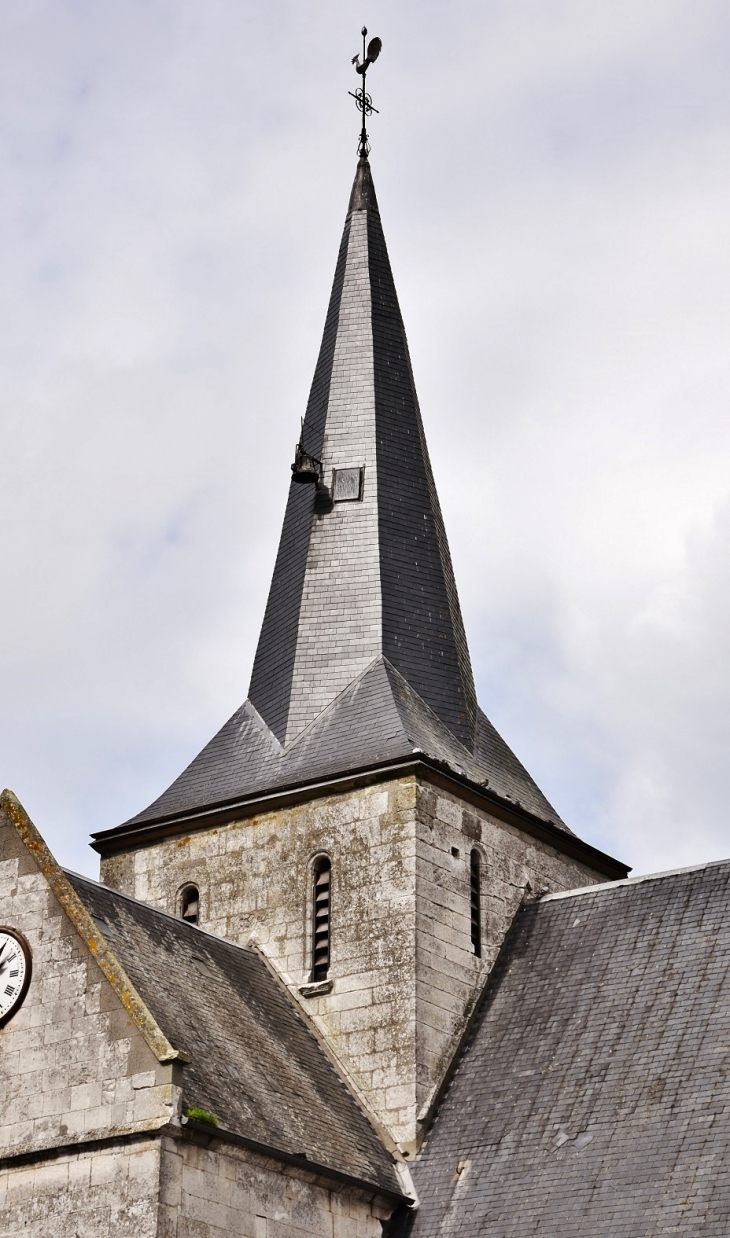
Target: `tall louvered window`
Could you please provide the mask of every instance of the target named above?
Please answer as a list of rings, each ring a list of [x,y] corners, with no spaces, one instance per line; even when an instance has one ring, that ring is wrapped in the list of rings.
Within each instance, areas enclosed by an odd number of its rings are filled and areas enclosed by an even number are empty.
[[[331,902],[331,861],[323,855],[315,861],[313,868],[313,904],[312,981],[326,980],[330,964],[330,924]]]
[[[199,906],[200,900],[198,887],[194,885],[189,885],[183,888],[181,895],[180,914],[183,919],[192,924],[198,924],[199,920]]]
[[[481,862],[478,850],[472,850],[470,860],[471,925],[471,941],[475,956],[480,958],[482,951],[481,942]]]

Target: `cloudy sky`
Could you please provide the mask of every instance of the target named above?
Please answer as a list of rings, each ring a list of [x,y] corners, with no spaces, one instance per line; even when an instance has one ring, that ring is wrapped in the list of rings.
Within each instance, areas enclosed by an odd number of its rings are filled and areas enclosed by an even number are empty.
[[[285,504],[289,464],[314,365],[355,161],[357,118],[349,93],[363,20],[385,45],[369,81],[380,115],[371,120],[372,162],[484,708],[575,831],[644,872],[730,855],[726,784],[730,749],[730,238],[730,8],[725,0],[370,0],[365,9],[346,0],[113,0],[6,0],[0,6],[1,623],[0,782],[14,788],[63,863],[96,874],[88,832],[116,825],[154,799],[244,699]]]

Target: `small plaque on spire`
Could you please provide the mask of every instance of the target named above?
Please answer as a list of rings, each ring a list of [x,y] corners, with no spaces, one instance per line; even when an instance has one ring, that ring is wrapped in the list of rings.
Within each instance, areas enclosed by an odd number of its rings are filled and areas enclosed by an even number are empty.
[[[362,499],[363,467],[356,468],[340,468],[333,470],[332,491],[333,502],[358,501]]]
[[[370,149],[366,127],[366,117],[374,112],[378,114],[378,110],[373,107],[371,98],[366,91],[366,74],[369,67],[378,57],[382,49],[382,40],[377,37],[370,40],[366,48],[367,27],[363,27],[361,32],[363,41],[362,62],[358,52],[352,59],[352,64],[356,67],[356,72],[362,76],[362,86],[355,92],[348,92],[355,100],[357,108],[362,114],[362,125],[358,149],[359,158],[367,159]]]

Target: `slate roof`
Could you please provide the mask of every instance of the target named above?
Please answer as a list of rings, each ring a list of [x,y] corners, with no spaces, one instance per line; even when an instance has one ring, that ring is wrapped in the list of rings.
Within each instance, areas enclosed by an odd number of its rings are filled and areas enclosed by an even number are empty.
[[[275,788],[292,787],[333,776],[343,772],[407,759],[419,752],[442,763],[476,783],[488,785],[493,792],[567,831],[558,815],[483,713],[478,710],[474,751],[463,746],[385,657],[379,656],[286,748],[281,747],[251,704],[247,700],[172,785],[150,807],[127,823],[127,828],[178,816],[196,806],[223,804]],[[94,836],[106,839],[112,831]]]
[[[364,467],[362,502],[336,504],[329,511],[314,487],[292,483],[269,598],[252,673],[249,697],[279,741],[288,742],[379,654],[383,653],[459,740],[472,745],[476,720],[476,695],[452,567],[423,430],[407,344],[368,161],[359,161],[339,254],[322,344],[302,430],[302,443],[322,464],[324,483],[331,488],[333,468]]]
[[[450,557],[424,435],[406,341],[369,164],[359,160],[302,435],[306,450],[322,460],[323,489],[291,483],[281,538],[247,700],[164,793],[122,826],[94,834],[99,850],[120,845],[140,827],[186,819],[254,797],[401,761],[419,753],[562,831],[571,832],[477,705],[469,655]],[[354,502],[332,502],[334,471],[347,467],[364,469],[362,499]]]
[[[392,1194],[403,1196],[392,1160],[287,995],[255,951],[235,945],[77,874],[67,872],[67,877],[105,935],[116,956],[171,1043],[192,1057],[183,1069],[184,1101],[216,1115],[222,1128],[291,1156],[305,1155],[309,1161]]]
[[[421,1203],[417,1213],[393,1228],[399,1238],[429,1238],[438,1234],[494,1238],[647,1238],[664,1233],[728,1238],[730,1223],[730,860],[688,871],[594,887],[589,891],[548,897],[522,911],[491,984],[476,1027],[412,1174]]]

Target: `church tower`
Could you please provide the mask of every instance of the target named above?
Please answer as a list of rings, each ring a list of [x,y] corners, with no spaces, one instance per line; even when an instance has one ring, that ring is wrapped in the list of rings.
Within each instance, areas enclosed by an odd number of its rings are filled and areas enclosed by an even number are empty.
[[[574,836],[478,707],[466,637],[369,162],[363,153],[358,163],[247,700],[173,784],[152,805],[123,825],[94,835],[104,883],[240,944],[254,940],[283,981],[381,1132],[411,1156],[472,1008],[520,902],[532,892],[567,889],[625,876],[627,868]]]

